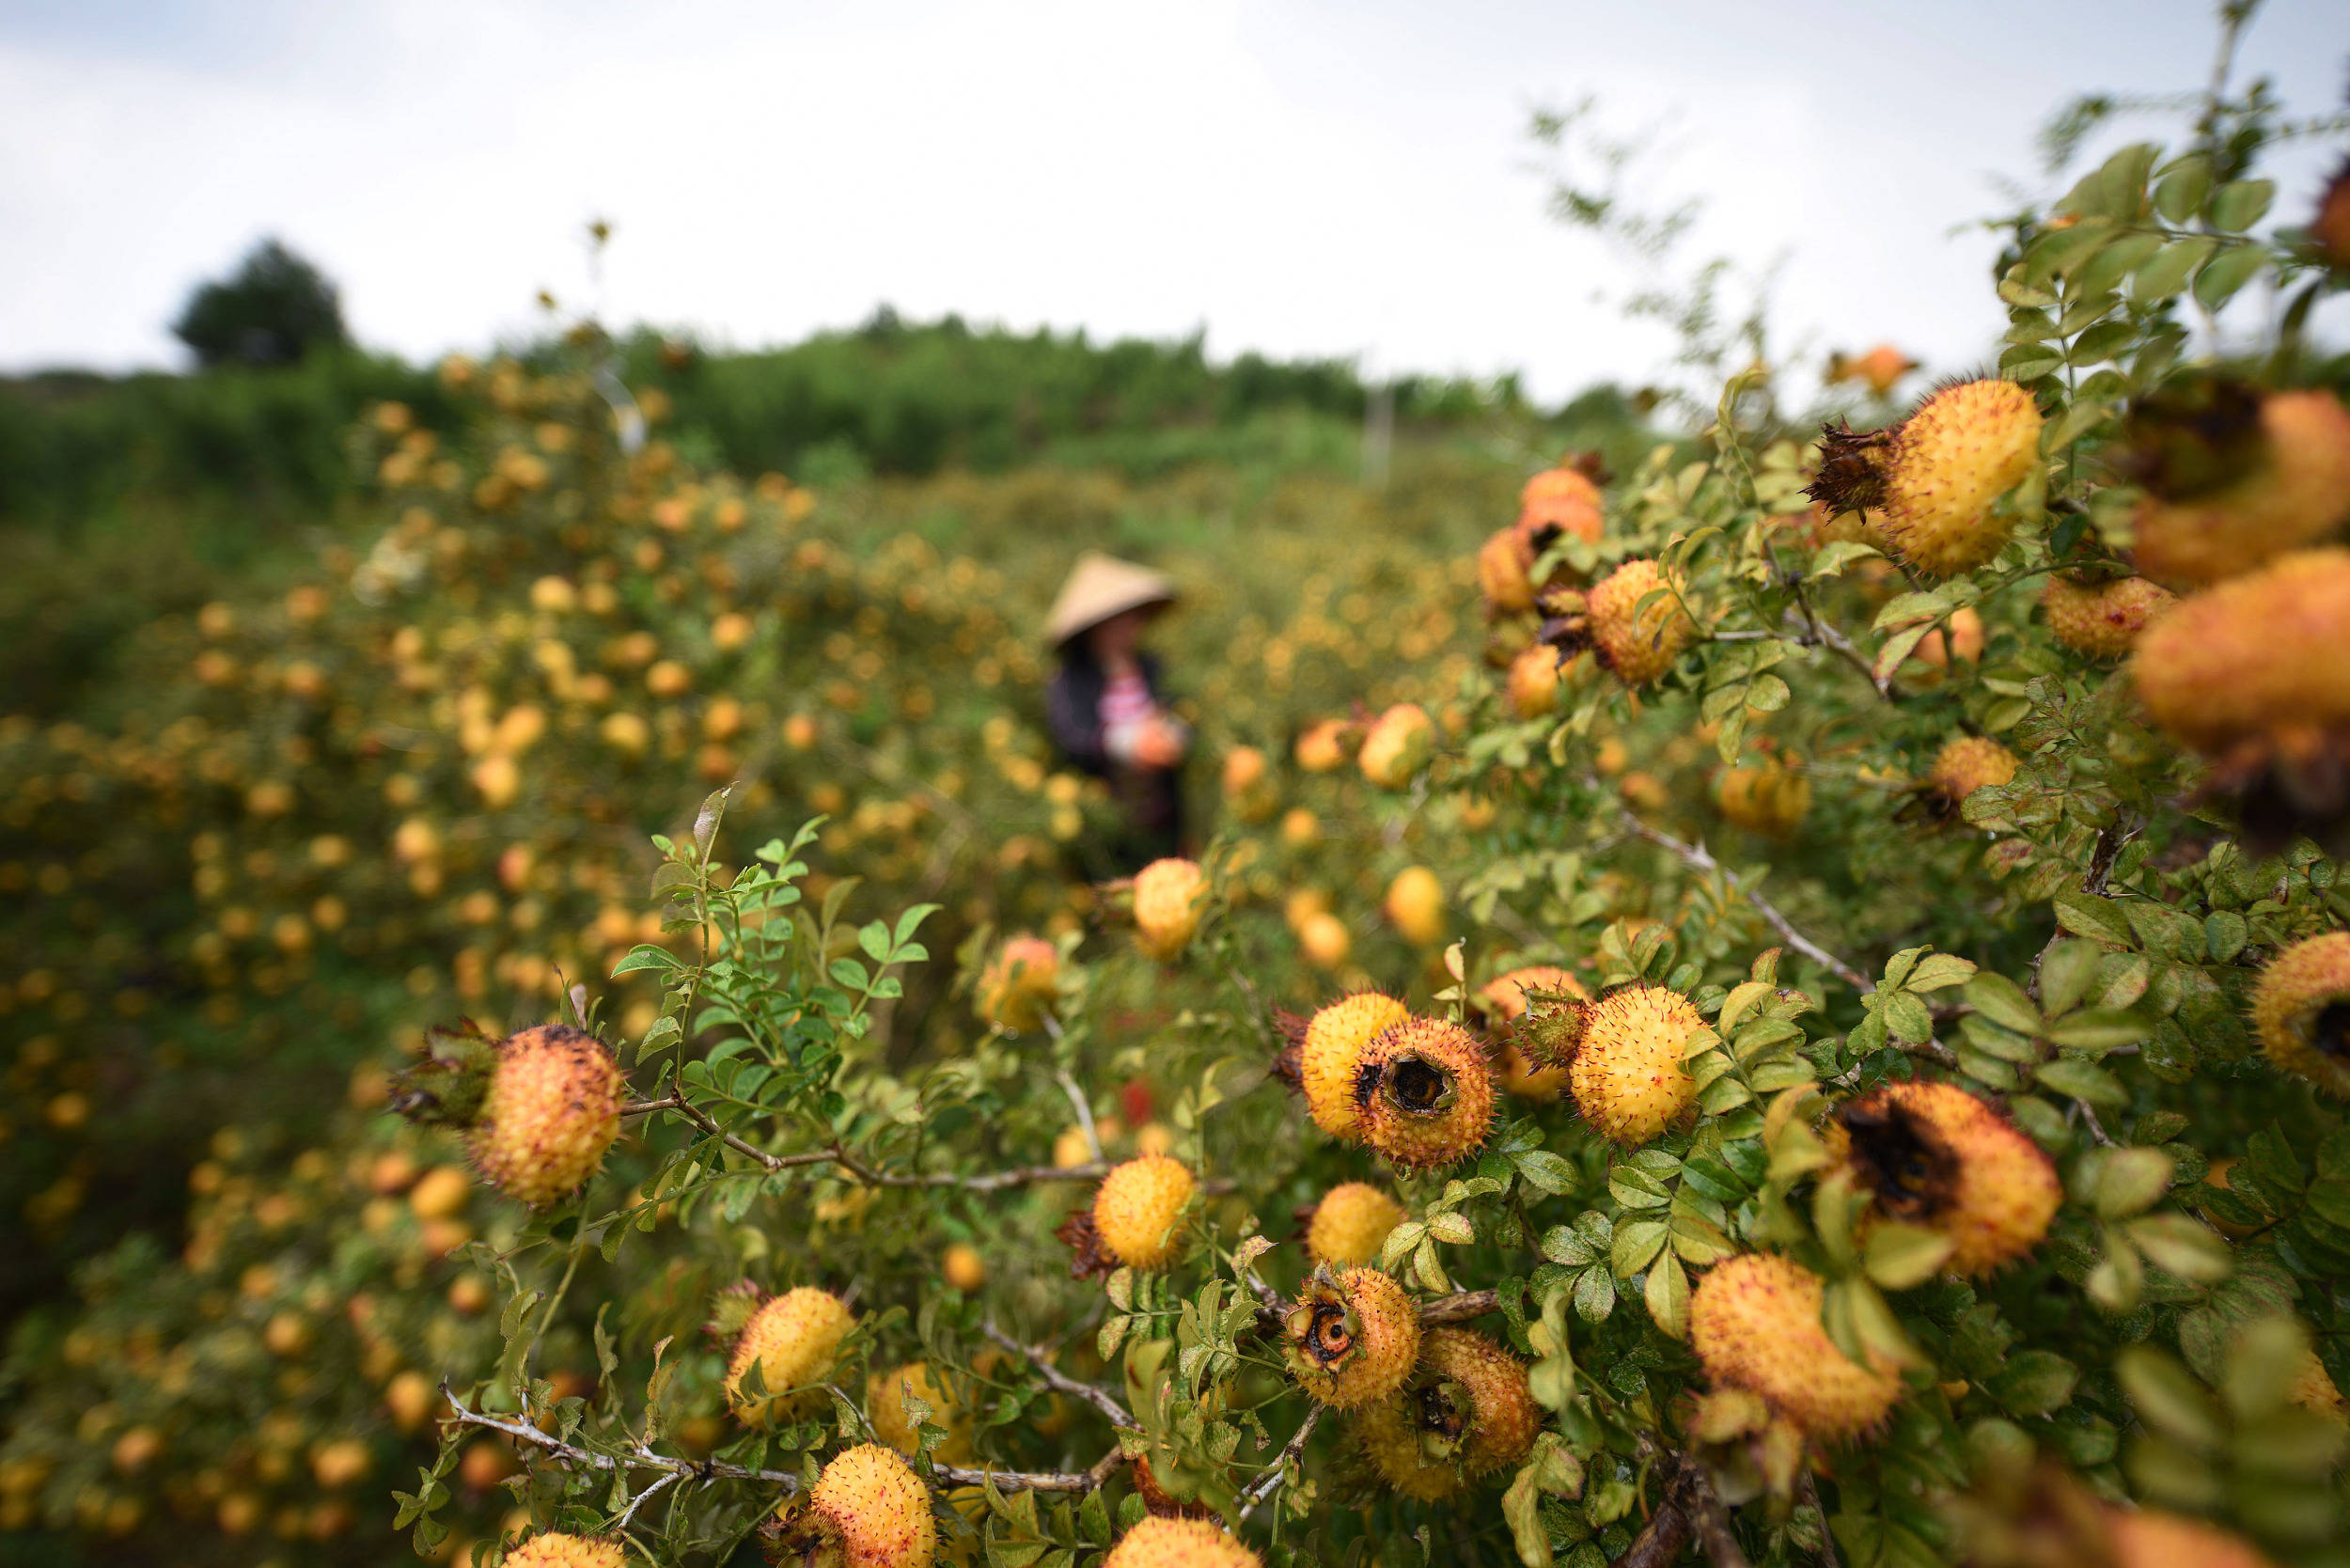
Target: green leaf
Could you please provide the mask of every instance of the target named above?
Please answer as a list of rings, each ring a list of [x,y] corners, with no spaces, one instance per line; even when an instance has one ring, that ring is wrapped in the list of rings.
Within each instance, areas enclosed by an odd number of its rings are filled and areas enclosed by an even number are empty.
[[[647,969],[678,970],[684,968],[682,962],[665,949],[650,945],[640,945],[631,949],[616,965],[612,973],[614,978]]]
[[[2131,1240],[2157,1266],[2181,1278],[2202,1284],[2212,1284],[2227,1278],[2233,1269],[2233,1255],[2228,1242],[2189,1215],[2176,1214],[2150,1215],[2134,1222],[2127,1231]]]
[[[2151,1430],[2190,1450],[2207,1452],[2218,1446],[2223,1431],[2217,1407],[2208,1391],[2173,1356],[2141,1343],[2123,1348],[2113,1360],[2116,1381],[2138,1416]]]
[[[1970,961],[1949,953],[1932,953],[1919,960],[1904,983],[1904,988],[1914,993],[1926,993],[1964,984],[1977,972],[1978,966]]]
[[[1592,1267],[1585,1270],[1576,1279],[1574,1294],[1574,1306],[1578,1316],[1593,1324],[1605,1321],[1613,1311],[1618,1299],[1614,1278],[1607,1268]]]
[[[2024,1035],[2037,1035],[2041,1027],[2041,1018],[2038,1011],[2021,988],[2005,976],[1992,971],[1983,971],[1977,974],[1966,986],[1966,1000],[1991,1021]]]
[[[2128,1103],[2128,1092],[2112,1074],[2092,1064],[2071,1058],[2059,1058],[2040,1065],[2035,1071],[2035,1076],[2041,1084],[2060,1093],[2098,1105],[2119,1108]]]
[[[1864,1254],[1864,1265],[1870,1278],[1884,1289],[1907,1290],[1931,1278],[1948,1259],[1956,1245],[1949,1235],[1926,1228],[1900,1223],[1887,1223],[1876,1226],[1870,1231]]]
[[[2099,1215],[2107,1219],[2125,1218],[2144,1212],[2167,1192],[2175,1165],[2170,1156],[2157,1149],[2131,1148],[2108,1151],[2095,1167],[2094,1203]]]
[[[1627,1279],[1646,1267],[1665,1247],[1668,1236],[1668,1223],[1661,1219],[1628,1220],[1617,1228],[1610,1247],[1610,1264],[1617,1278]]]
[[[1650,1271],[1643,1294],[1650,1316],[1660,1331],[1676,1340],[1687,1338],[1690,1286],[1686,1273],[1677,1256],[1668,1252]]]
[[[2069,1403],[2079,1378],[2077,1368],[2062,1356],[2045,1350],[2026,1350],[2009,1357],[2002,1371],[1991,1379],[1986,1388],[2001,1407],[2017,1416],[2044,1416]]]
[[[2231,963],[2249,943],[2249,929],[2243,916],[2232,912],[2215,912],[2204,922],[2207,953],[2217,963]]]
[[[1561,1156],[1550,1151],[1537,1149],[1511,1154],[1511,1158],[1524,1182],[1548,1195],[1555,1196],[1568,1192],[1576,1183],[1574,1168]]]
[[[2212,225],[2224,232],[2240,233],[2248,230],[2266,213],[2275,196],[2276,183],[2268,180],[2232,180],[2221,185],[2211,198],[2210,209]]]
[[[2096,978],[2104,951],[2096,943],[2076,938],[2055,942],[2043,960],[2040,972],[2041,1003],[2047,1016],[2056,1017],[2071,1011],[2089,992]]]
[[[2101,1053],[2142,1041],[2153,1031],[2153,1020],[2140,1013],[2127,1010],[2100,1009],[2082,1011],[2057,1021],[2046,1029],[2046,1038],[2060,1046],[2089,1052]]]
[[[2067,931],[2123,948],[2133,946],[2133,934],[2126,919],[2111,901],[2069,887],[2056,894],[2053,902],[2059,923]]]
[[[2269,259],[2266,248],[2256,244],[2244,244],[2223,251],[2203,268],[2195,280],[2192,292],[2207,309],[2217,310],[2264,268]]]
[[[2208,159],[2201,153],[2187,155],[2175,162],[2154,188],[2154,201],[2156,213],[2173,225],[2183,225],[2201,212],[2211,188],[2212,173]]]
[[[1543,1256],[1553,1262],[1567,1267],[1584,1267],[1597,1261],[1598,1252],[1590,1241],[1571,1227],[1559,1225],[1551,1227],[1543,1236],[1539,1248]]]
[[[2215,249],[2217,242],[2207,237],[2198,236],[2171,243],[2139,267],[2131,278],[2132,297],[2142,304],[2153,305],[2174,296],[2186,288],[2189,279]]]

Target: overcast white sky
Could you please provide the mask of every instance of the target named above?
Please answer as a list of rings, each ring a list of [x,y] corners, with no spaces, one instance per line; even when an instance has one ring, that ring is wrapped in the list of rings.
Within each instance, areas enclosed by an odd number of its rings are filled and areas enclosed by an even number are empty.
[[[603,286],[607,316],[678,325],[746,347],[858,321],[885,300],[904,313],[1169,337],[1205,325],[1212,353],[1358,354],[1379,369],[1525,373],[1544,397],[1656,369],[1665,339],[1616,314],[1630,275],[1591,241],[1546,220],[1524,128],[1530,106],[1595,92],[1618,127],[1672,119],[1658,208],[1695,193],[1712,201],[1694,250],[1789,260],[1777,297],[1782,341],[1860,348],[1885,337],[1946,368],[1983,359],[1999,329],[1983,238],[1949,230],[2000,205],[1991,176],[2038,177],[2031,137],[2053,106],[2076,90],[2174,91],[2201,82],[2214,28],[2198,0],[1974,0],[1962,5],[1684,0],[1540,5],[1515,0],[962,4],[912,0],[812,5],[587,0],[0,0],[0,367],[178,365],[167,325],[189,289],[274,232],[335,275],[360,338],[416,357],[528,328],[536,288],[584,300],[583,221],[606,214],[619,228]],[[2275,0],[2251,33],[2244,58],[2305,112],[2337,106],[2350,63],[2350,8],[2334,0]],[[2307,208],[2324,158],[2289,164],[2280,213]]]

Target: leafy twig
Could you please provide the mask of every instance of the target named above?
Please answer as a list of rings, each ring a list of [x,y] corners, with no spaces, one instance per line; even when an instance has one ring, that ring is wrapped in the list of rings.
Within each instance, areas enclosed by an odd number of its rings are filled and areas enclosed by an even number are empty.
[[[1306,1443],[1318,1423],[1324,1407],[1318,1403],[1309,1406],[1304,1420],[1263,1476],[1244,1495],[1238,1515],[1240,1521],[1246,1521],[1258,1507],[1277,1488],[1290,1464],[1300,1461]]]
[[[640,1444],[634,1454],[617,1456],[587,1450],[555,1437],[527,1423],[507,1421],[466,1408],[445,1381],[440,1390],[451,1408],[450,1420],[496,1431],[536,1447],[563,1461],[600,1470],[654,1469],[701,1480],[745,1480],[782,1486],[787,1495],[796,1491],[800,1479],[791,1472],[758,1470],[714,1461],[697,1461],[654,1453]]]
[[[1875,991],[1874,985],[1866,976],[1801,933],[1777,908],[1749,887],[1700,845],[1688,844],[1645,823],[1628,810],[1620,811],[1626,831],[1671,853],[1697,870],[1717,873],[1729,889],[1741,895],[1790,947],[1829,970],[1863,995]]]
[[[1138,1429],[1136,1419],[1116,1398],[1098,1387],[1071,1378],[1054,1366],[1046,1349],[1022,1344],[990,1322],[981,1324],[982,1332],[991,1341],[1030,1362],[1049,1388],[1091,1404],[1118,1427]]]

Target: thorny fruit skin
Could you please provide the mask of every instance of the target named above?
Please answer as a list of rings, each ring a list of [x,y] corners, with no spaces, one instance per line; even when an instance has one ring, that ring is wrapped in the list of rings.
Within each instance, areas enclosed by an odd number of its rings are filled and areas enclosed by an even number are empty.
[[[1686,996],[1664,988],[1636,985],[1615,992],[1590,1008],[1571,1070],[1571,1086],[1578,1109],[1594,1129],[1620,1144],[1637,1145],[1654,1138],[1682,1115],[1694,1099],[1697,1086],[1684,1064],[1687,1041],[1704,1023]]]
[[[471,1137],[473,1156],[483,1176],[518,1200],[540,1208],[577,1189],[599,1167],[618,1133],[627,1081],[608,1048],[592,1036],[563,1025],[543,1025],[521,1030],[499,1043],[481,1118]]]
[[[2315,390],[2268,393],[2259,404],[2260,455],[2250,471],[2217,491],[2170,500],[2151,494],[2141,505],[2135,519],[2135,558],[2140,572],[2161,582],[2187,586],[2212,583],[2250,572],[2273,557],[2317,543],[2350,520],[2350,413],[2330,392]]]
[[[870,1443],[848,1449],[828,1463],[804,1502],[787,1501],[778,1512],[779,1528],[769,1548],[772,1561],[815,1568],[927,1568],[936,1558],[937,1535],[927,1488],[901,1456],[888,1448]]]
[[[2043,591],[2042,607],[2052,635],[2062,645],[2093,659],[2121,659],[2129,653],[2149,623],[2177,604],[2176,596],[2147,578],[2135,576],[2092,582],[2060,572],[2050,575]]]
[[[1171,962],[1181,955],[1198,928],[1206,893],[1204,873],[1193,860],[1171,857],[1153,861],[1136,875],[1133,889],[1133,909],[1138,948],[1159,962]]]
[[[1481,1042],[1460,1026],[1435,1019],[1411,1018],[1372,1038],[1361,1055],[1353,1090],[1364,1143],[1402,1169],[1425,1169],[1452,1165],[1478,1151],[1491,1132],[1496,1100],[1493,1070]]]
[[[1512,970],[1489,981],[1476,994],[1475,1004],[1492,1022],[1492,1031],[1501,1053],[1499,1071],[1503,1087],[1512,1093],[1541,1105],[1556,1102],[1568,1089],[1570,1064],[1585,1021],[1589,992],[1570,972],[1553,965],[1533,965]],[[1529,1003],[1529,992],[1540,999]]]
[[[1404,1218],[1404,1210],[1385,1191],[1367,1183],[1349,1182],[1331,1187],[1315,1206],[1306,1230],[1306,1247],[1315,1263],[1340,1266],[1361,1265],[1374,1262],[1388,1233]]]
[[[626,1556],[619,1541],[556,1532],[542,1532],[523,1543],[504,1559],[509,1568],[624,1568]]]
[[[2014,383],[1989,378],[1962,384],[1934,394],[1894,432],[1882,463],[1884,488],[1880,525],[1904,558],[1927,571],[1945,575],[1968,572],[1990,562],[2006,543],[2011,525],[1993,513],[1994,503],[2026,478],[2037,458],[2043,417],[2029,393]]]
[[[2266,1056],[2279,1070],[2299,1074],[2337,1099],[2350,1099],[2350,932],[2335,932],[2305,939],[2285,949],[2262,971],[2251,999],[2253,1019]]]
[[[1939,1231],[1954,1244],[1945,1270],[1965,1278],[1984,1276],[2029,1252],[2044,1236],[2063,1196],[2058,1173],[2044,1152],[1988,1104],[1954,1085],[1920,1082],[1888,1084],[1841,1107],[1825,1133],[1831,1153],[1851,1166],[1882,1216]]]
[[[1198,1185],[1192,1172],[1180,1162],[1165,1155],[1147,1155],[1117,1165],[1104,1177],[1091,1210],[1094,1227],[1104,1247],[1121,1263],[1147,1270],[1162,1269],[1174,1261],[1182,1249],[1183,1214]]]
[[[1889,1369],[1864,1367],[1848,1360],[1820,1323],[1825,1288],[1819,1277],[1781,1256],[1756,1253],[1731,1258],[1706,1274],[1689,1303],[1691,1341],[1710,1378],[1718,1387],[1742,1388],[1758,1395],[1812,1438],[1832,1439],[1862,1434],[1882,1420],[1900,1395],[1902,1384]]]
[[[948,1435],[933,1452],[940,1462],[957,1464],[969,1454],[968,1424],[952,1397],[924,1361],[915,1361],[890,1371],[872,1372],[868,1380],[866,1408],[874,1436],[883,1444],[910,1457],[918,1450],[919,1423],[906,1406],[908,1394],[929,1407],[931,1424],[947,1429]]]
[[[1588,594],[1589,632],[1602,663],[1628,685],[1647,685],[1666,673],[1691,640],[1697,628],[1678,598],[1678,584],[1668,581],[1653,559],[1627,560]],[[1669,589],[1640,609],[1641,600],[1659,588]]]
[[[1030,1032],[1042,1027],[1046,1011],[1057,998],[1059,963],[1058,950],[1052,942],[1029,933],[1007,939],[983,970],[977,990],[978,1012],[982,1019],[1015,1033]]]
[[[1261,1560],[1256,1552],[1208,1520],[1152,1516],[1140,1520],[1116,1544],[1103,1562],[1103,1568],[1261,1568]]]
[[[1411,1017],[1402,1001],[1376,991],[1351,995],[1317,1010],[1307,1024],[1300,1049],[1299,1065],[1308,1113],[1317,1125],[1332,1137],[1355,1144],[1362,1140],[1361,1122],[1354,1093],[1364,1049],[1371,1039]]]
[[[2017,758],[2000,744],[1986,737],[1961,734],[1949,740],[1937,754],[1924,786],[1938,817],[1956,818],[1966,798],[1980,788],[2005,785],[2013,779],[2019,766]]]
[[[2350,725],[2350,661],[2341,654],[2350,644],[2350,550],[2331,548],[2285,555],[2256,572],[2190,596],[2146,631],[2137,648],[2131,670],[2138,694],[2157,725],[2187,745],[2210,754],[2248,737],[2270,735],[2290,727],[2316,729]]]
[[[1418,1376],[1402,1397],[1421,1402],[1423,1431],[1433,1422],[1457,1426],[1457,1461],[1471,1475],[1481,1475],[1519,1464],[1531,1448],[1543,1414],[1531,1394],[1525,1364],[1503,1346],[1473,1329],[1443,1325],[1424,1332]]]
[[[747,1425],[767,1426],[806,1409],[823,1397],[822,1390],[806,1387],[820,1383],[832,1367],[838,1345],[854,1325],[854,1315],[838,1296],[814,1287],[798,1287],[768,1301],[749,1318],[737,1341],[726,1381],[728,1399],[737,1417]],[[753,1365],[758,1365],[766,1392],[754,1397],[741,1387]]]
[[[1421,1335],[1417,1310],[1408,1294],[1390,1277],[1368,1266],[1318,1272],[1283,1318],[1288,1360],[1301,1388],[1317,1403],[1338,1409],[1354,1409],[1388,1396],[1409,1377],[1419,1353]]]
[[[1604,530],[1604,495],[1590,477],[1574,467],[1559,466],[1533,475],[1522,488],[1520,512],[1514,530],[1530,550],[1529,561],[1560,534],[1570,534],[1587,543],[1598,543]]]
[[[1356,761],[1365,779],[1377,787],[1392,791],[1404,789],[1433,757],[1435,738],[1433,720],[1418,704],[1403,703],[1388,707],[1371,725],[1363,741]]]
[[[1441,1437],[1433,1445],[1446,1450],[1432,1456],[1423,1440],[1434,1435],[1423,1432],[1421,1404],[1412,1390],[1408,1389],[1367,1407],[1354,1419],[1354,1434],[1366,1460],[1383,1483],[1401,1496],[1418,1501],[1438,1501],[1466,1490],[1470,1481]]]
[[[2197,1520],[2154,1510],[2108,1508],[2107,1513],[2112,1568],[2273,1568],[2270,1560],[2241,1538]]]

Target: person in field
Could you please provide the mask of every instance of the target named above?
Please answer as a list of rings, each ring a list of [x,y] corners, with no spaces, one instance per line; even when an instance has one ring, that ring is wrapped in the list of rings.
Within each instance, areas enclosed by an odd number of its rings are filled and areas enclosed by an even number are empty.
[[[1120,829],[1107,844],[1093,846],[1113,874],[1130,873],[1154,859],[1182,853],[1183,826],[1181,771],[1190,746],[1189,729],[1167,710],[1158,660],[1138,647],[1144,630],[1177,597],[1171,583],[1154,572],[1090,551],[1080,557],[1047,617],[1047,636],[1059,655],[1059,667],[1046,690],[1049,732],[1065,761],[1076,770],[1107,780],[1123,814]]]

